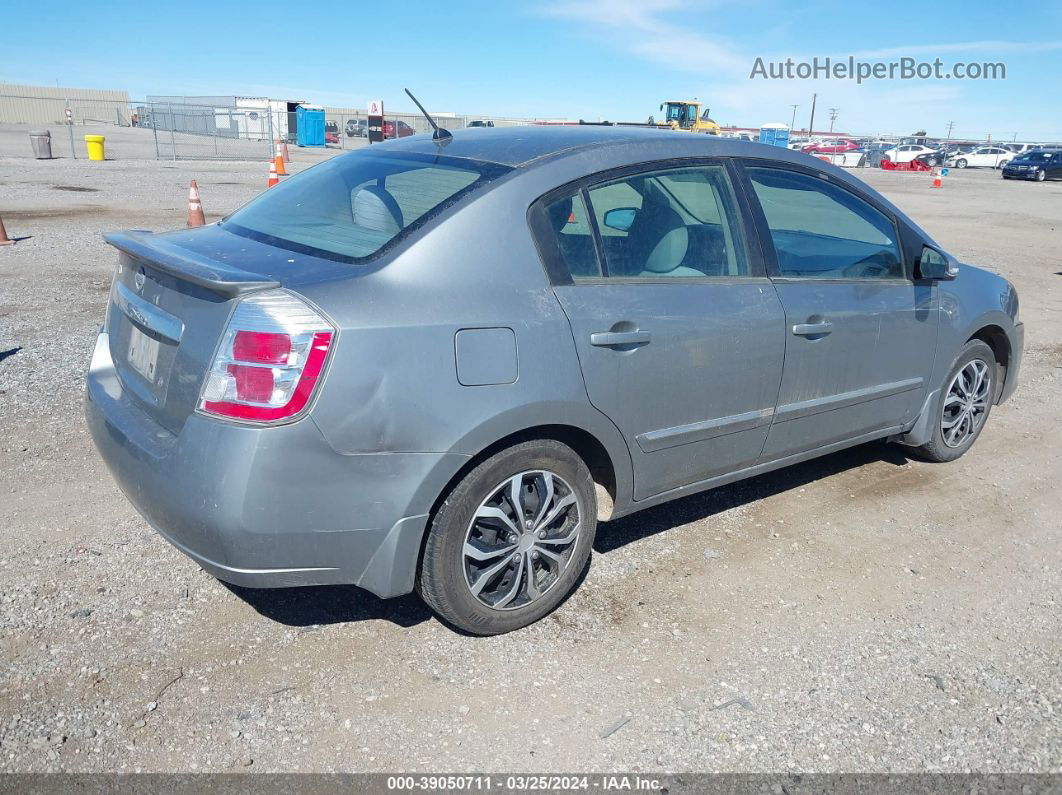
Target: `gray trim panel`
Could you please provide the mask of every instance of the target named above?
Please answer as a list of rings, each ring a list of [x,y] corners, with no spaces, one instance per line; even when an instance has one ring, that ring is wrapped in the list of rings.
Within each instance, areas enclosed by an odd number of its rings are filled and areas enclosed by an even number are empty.
[[[920,388],[925,380],[919,377],[873,386],[847,392],[779,406],[775,413],[775,422],[784,422],[891,396]]]
[[[693,442],[701,441],[737,432],[756,428],[771,422],[774,412],[772,408],[758,410],[647,432],[637,435],[636,440],[642,451],[648,453]]]

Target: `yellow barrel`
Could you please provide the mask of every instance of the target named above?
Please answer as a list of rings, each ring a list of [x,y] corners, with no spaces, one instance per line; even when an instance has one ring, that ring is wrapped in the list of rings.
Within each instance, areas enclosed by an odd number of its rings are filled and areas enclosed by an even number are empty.
[[[84,139],[86,143],[89,160],[98,161],[103,161],[105,158],[105,137],[98,135],[85,135]]]

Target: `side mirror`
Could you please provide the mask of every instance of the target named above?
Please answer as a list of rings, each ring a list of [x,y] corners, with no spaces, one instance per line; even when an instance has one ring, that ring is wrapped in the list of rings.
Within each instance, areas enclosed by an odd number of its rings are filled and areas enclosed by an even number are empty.
[[[606,212],[604,216],[603,222],[606,227],[622,232],[627,232],[632,226],[637,213],[637,208],[615,208]]]
[[[924,246],[916,266],[916,274],[918,278],[930,280],[952,280],[957,277],[959,270],[957,261],[953,257],[928,246]]]

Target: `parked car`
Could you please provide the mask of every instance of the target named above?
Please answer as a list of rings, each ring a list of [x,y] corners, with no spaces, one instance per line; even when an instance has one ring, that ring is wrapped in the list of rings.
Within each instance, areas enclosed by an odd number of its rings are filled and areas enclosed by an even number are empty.
[[[326,130],[325,135],[325,140],[326,144],[340,144],[340,138],[338,133],[333,131]]]
[[[883,157],[897,163],[908,163],[919,155],[934,152],[933,148],[918,144],[901,144],[888,149],[883,152]]]
[[[969,167],[980,167],[1001,168],[1015,157],[1014,153],[999,146],[983,146],[972,149],[968,152],[959,152],[949,157],[945,164],[961,169]]]
[[[347,137],[367,137],[368,133],[368,126],[367,119],[355,118],[357,119],[348,119],[345,125],[345,132]]]
[[[389,139],[406,137],[414,135],[415,131],[413,127],[404,121],[385,120],[383,123],[383,131],[384,137]]]
[[[866,166],[868,161],[867,154],[858,148],[857,150],[848,151],[825,154],[812,154],[812,156],[837,166],[853,168]]]
[[[467,123],[466,127],[471,128],[492,128],[496,126],[493,120],[472,120]]]
[[[917,155],[914,159],[925,164],[927,167],[943,166],[950,157],[956,157],[962,153],[969,151],[974,147],[942,146],[927,153]]]
[[[1007,143],[1000,146],[1015,154],[1022,154],[1044,148],[1041,145],[1029,143]]]
[[[468,633],[493,634],[520,628],[549,614],[577,586],[587,565],[599,522],[870,440],[888,439],[933,462],[956,460],[974,444],[994,407],[1015,391],[1025,336],[1014,287],[1001,276],[958,262],[899,209],[848,172],[781,148],[664,131],[588,126],[505,129],[488,136],[457,130],[444,148],[425,135],[353,150],[282,182],[214,225],[158,234],[135,230],[106,237],[119,252],[108,309],[88,370],[86,412],[93,441],[125,494],[154,528],[212,575],[251,588],[350,582],[386,598],[417,590],[438,615]]]
[[[830,154],[856,151],[860,149],[859,145],[854,141],[850,139],[827,139],[819,142],[806,145],[801,151],[811,154]]]
[[[1035,150],[1017,156],[1002,168],[1002,178],[1007,179],[1015,178],[1041,181],[1062,178],[1062,150]]]
[[[866,156],[865,165],[872,167],[879,167],[886,151],[895,147],[895,143],[875,141],[864,145],[862,149]]]

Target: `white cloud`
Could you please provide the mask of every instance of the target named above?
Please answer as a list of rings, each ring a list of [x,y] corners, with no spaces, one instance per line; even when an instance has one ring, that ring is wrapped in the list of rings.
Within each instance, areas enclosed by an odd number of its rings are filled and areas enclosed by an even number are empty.
[[[812,93],[819,94],[815,128],[828,127],[828,108],[841,108],[835,129],[855,133],[908,133],[920,126],[942,135],[949,120],[972,114],[975,84],[961,86],[954,81],[871,81],[859,85],[855,81],[831,79],[807,80],[754,80],[749,77],[757,55],[768,61],[810,62],[813,55],[844,60],[849,52],[787,53],[751,52],[756,42],[740,42],[720,34],[704,35],[682,20],[689,12],[745,0],[555,0],[539,10],[544,15],[577,23],[574,27],[579,34],[597,38],[614,49],[666,68],[671,73],[682,71],[700,76],[688,93],[705,98],[714,118],[723,124],[756,125],[766,121],[790,121],[793,103],[800,103],[796,119],[797,127],[807,126]],[[915,44],[850,53],[858,60],[889,60],[907,56],[927,60],[970,53],[966,60],[985,60],[1008,54],[1017,55],[1062,51],[1062,41],[1018,42],[1004,39],[930,44]],[[604,109],[604,117],[623,117],[624,108]],[[796,46],[801,49],[808,45],[796,34]]]
[[[641,58],[685,71],[702,73],[706,70],[747,73],[750,59],[739,53],[729,41],[720,37],[711,37],[691,32],[688,28],[667,21],[666,14],[687,9],[695,4],[681,0],[573,0],[548,5],[541,10],[545,15],[573,20],[583,24],[591,35],[605,36],[620,47]],[[702,8],[710,4],[702,2],[695,5]]]
[[[907,56],[932,58],[938,55],[954,53],[969,53],[984,57],[997,54],[1029,54],[1062,50],[1062,41],[1034,42],[997,41],[949,42],[945,44],[914,44],[897,47],[857,52],[852,55],[856,58],[866,60],[895,58]]]

